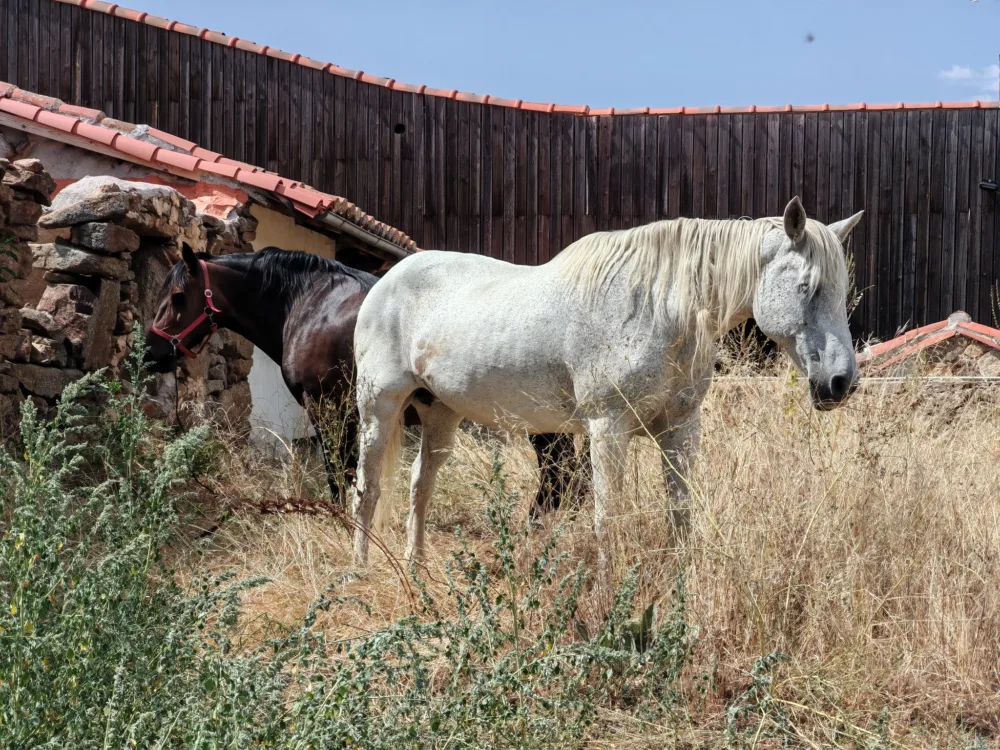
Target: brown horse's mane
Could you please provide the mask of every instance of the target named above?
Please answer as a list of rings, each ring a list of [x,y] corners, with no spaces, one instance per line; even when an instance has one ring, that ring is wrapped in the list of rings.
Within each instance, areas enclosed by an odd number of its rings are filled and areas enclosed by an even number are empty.
[[[366,291],[370,290],[378,280],[376,276],[343,264],[338,261],[300,251],[283,250],[272,246],[253,253],[239,253],[222,256],[212,256],[204,252],[196,254],[198,258],[207,262],[242,271],[248,276],[258,276],[262,292],[269,295],[287,293],[290,299],[301,293],[308,283],[315,280],[318,275],[343,276],[353,279]],[[184,289],[187,277],[185,264],[182,260],[172,268],[166,282],[169,286]]]

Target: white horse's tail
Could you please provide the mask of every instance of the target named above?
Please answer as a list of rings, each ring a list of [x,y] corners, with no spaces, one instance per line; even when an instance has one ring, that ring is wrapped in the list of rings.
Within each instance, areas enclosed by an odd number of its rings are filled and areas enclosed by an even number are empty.
[[[373,522],[373,529],[379,532],[385,531],[390,514],[390,506],[393,499],[402,446],[403,424],[403,417],[402,412],[393,425],[384,450],[380,482],[380,499],[376,506]]]

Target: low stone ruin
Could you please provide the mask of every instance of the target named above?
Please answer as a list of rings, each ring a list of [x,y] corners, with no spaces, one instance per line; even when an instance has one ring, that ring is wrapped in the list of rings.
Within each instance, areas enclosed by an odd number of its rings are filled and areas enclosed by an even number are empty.
[[[10,251],[11,273],[0,289],[0,414],[12,415],[21,399],[31,398],[44,407],[52,403],[68,383],[88,372],[107,367],[115,377],[132,345],[133,322],[138,319],[146,326],[151,319],[166,273],[179,260],[181,243],[214,254],[250,250],[257,222],[238,211],[225,220],[198,212],[194,204],[171,187],[100,177],[85,178],[64,188],[49,205],[55,184],[38,161],[29,159],[3,165],[4,173],[0,202],[4,212],[0,232]],[[253,346],[230,332],[219,332],[203,355],[180,365],[177,382],[173,375],[159,376],[153,390],[152,410],[165,419],[177,419],[176,403],[195,421],[224,412],[231,423],[245,430],[250,408],[249,376]]]
[[[1000,378],[1000,330],[976,323],[964,311],[956,311],[945,320],[909,331],[894,339],[871,346],[858,355],[858,362],[866,376],[993,378]]]

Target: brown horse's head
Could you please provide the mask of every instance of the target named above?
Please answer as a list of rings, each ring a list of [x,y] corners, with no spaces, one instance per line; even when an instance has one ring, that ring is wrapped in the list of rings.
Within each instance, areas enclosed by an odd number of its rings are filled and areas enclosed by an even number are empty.
[[[206,343],[216,328],[218,311],[212,298],[207,261],[211,257],[206,254],[196,255],[188,245],[184,243],[181,260],[172,268],[163,284],[159,303],[152,323],[146,331],[146,368],[153,372],[172,372],[182,356],[194,357]]]

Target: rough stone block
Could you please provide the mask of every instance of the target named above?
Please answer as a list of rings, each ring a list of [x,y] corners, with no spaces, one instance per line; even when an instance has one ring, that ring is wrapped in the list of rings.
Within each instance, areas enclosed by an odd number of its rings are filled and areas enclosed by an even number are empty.
[[[90,320],[89,333],[83,349],[83,368],[88,371],[100,369],[109,363],[111,356],[115,323],[118,317],[119,283],[102,279],[96,304]]]
[[[71,235],[72,243],[103,253],[112,254],[131,253],[138,249],[140,242],[139,236],[129,229],[115,224],[103,222],[90,222],[85,224],[74,226]]]
[[[129,274],[128,262],[120,258],[98,254],[58,242],[50,244],[32,245],[35,265],[48,271],[89,276],[97,276],[116,280],[126,278]]]
[[[37,202],[29,200],[14,200],[8,206],[6,211],[7,217],[7,223],[11,225],[34,225],[42,213],[42,206]]]
[[[229,361],[229,378],[230,382],[242,381],[247,379],[251,371],[253,363],[251,359],[240,358]]]
[[[254,347],[250,341],[229,330],[224,330],[219,332],[220,341],[222,345],[220,350],[223,356],[229,359],[238,358],[251,359],[253,355]]]
[[[46,172],[33,172],[26,169],[13,168],[4,172],[2,181],[4,185],[27,194],[40,203],[49,205],[51,196],[56,187],[55,181]]]
[[[27,225],[13,225],[5,227],[4,231],[25,242],[32,242],[36,241],[38,234],[37,226],[33,224]]]
[[[127,308],[123,310],[120,306],[115,324],[114,335],[124,335],[131,332],[134,322],[134,314],[132,310]]]
[[[152,321],[160,301],[159,292],[174,262],[165,246],[148,244],[141,247],[132,257],[131,267],[136,277],[136,297],[135,302],[139,312],[139,318],[146,323]]]
[[[17,392],[19,388],[19,384],[16,378],[11,375],[0,373],[0,393],[13,393]]]
[[[1000,377],[1000,357],[992,352],[985,355],[978,360],[979,369],[981,374],[986,377]]]
[[[65,332],[63,328],[50,313],[25,306],[20,312],[23,327],[33,333],[51,339],[57,343],[61,344],[65,338]]]
[[[79,284],[55,284],[48,287],[37,305],[37,309],[52,314],[61,325],[60,317],[61,313],[70,312],[88,314],[92,313],[98,297],[86,287]]]
[[[43,275],[44,280],[52,284],[65,284],[72,285],[76,284],[80,281],[79,277],[71,274],[67,274],[54,271],[46,271]]]
[[[22,316],[19,309],[10,307],[0,308],[0,334],[10,334],[17,333],[22,326]]]
[[[98,299],[88,288],[78,284],[53,284],[46,289],[35,309],[49,314],[64,331],[65,337],[70,343],[73,354],[77,356],[83,356],[84,346],[90,334],[91,321]]]
[[[24,304],[24,298],[21,292],[21,285],[17,284],[17,279],[4,283],[0,283],[0,306],[7,305],[17,308],[21,308]]]
[[[36,158],[26,158],[24,159],[15,160],[12,165],[15,168],[37,174],[44,172],[44,167],[42,161]]]
[[[225,388],[225,382],[220,379],[216,380],[210,380],[206,381],[206,392],[210,395],[222,392]]]
[[[249,417],[252,403],[252,399],[249,384],[244,382],[235,385],[222,391],[218,396],[218,407],[231,422],[242,421]]]
[[[2,264],[14,273],[14,277],[20,279],[26,278],[32,272],[33,262],[33,253],[30,246],[24,241],[12,246],[8,244],[4,249],[9,255],[4,255],[0,260]]]
[[[65,348],[62,344],[50,339],[37,336],[33,336],[31,342],[31,347],[30,361],[36,364],[60,367],[65,367],[67,363],[67,353]]]
[[[214,364],[210,367],[208,375],[211,380],[217,380],[221,381],[225,380],[227,371],[225,364]]]
[[[199,216],[206,231],[213,233],[219,233],[225,230],[226,224],[223,220],[210,214],[202,214]]]
[[[118,367],[126,358],[131,348],[131,336],[127,335],[117,335],[112,342],[112,348],[109,363],[110,367]]]
[[[17,421],[21,402],[23,399],[19,391],[10,395],[0,395],[0,429],[5,433],[13,428]]]
[[[120,295],[121,300],[126,301],[134,305],[138,300],[138,283],[133,282],[122,283]]]
[[[58,397],[69,383],[82,377],[83,373],[77,370],[43,366],[32,364],[15,364],[12,369],[12,375],[19,381],[26,391],[34,395],[49,399]]]
[[[25,331],[20,331],[16,333],[0,335],[0,357],[11,362],[29,362],[31,354],[31,335]]]
[[[70,239],[72,227],[62,227],[53,229],[38,229],[37,234],[38,238],[37,241],[41,243],[53,243],[58,240],[62,240],[68,243]]]
[[[121,221],[138,202],[137,195],[126,192],[101,192],[89,198],[58,207],[42,216],[37,223],[44,228],[58,228],[93,222]]]

